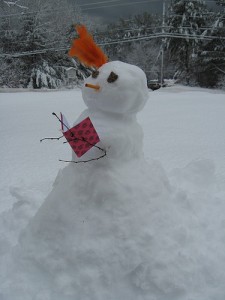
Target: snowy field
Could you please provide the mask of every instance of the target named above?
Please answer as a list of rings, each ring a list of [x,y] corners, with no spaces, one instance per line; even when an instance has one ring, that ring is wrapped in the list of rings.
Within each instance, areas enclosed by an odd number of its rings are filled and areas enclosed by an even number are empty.
[[[184,219],[189,217],[185,214],[187,205],[190,212],[194,211],[200,220],[199,225],[195,230],[197,239],[191,242],[193,246],[189,246],[188,232],[192,232],[190,228],[185,228],[189,223],[184,220],[184,225],[174,230],[173,236],[179,245],[183,243],[182,248],[182,262],[180,267],[179,260],[174,271],[161,271],[159,264],[153,266],[152,280],[162,285],[154,288],[151,293],[152,297],[143,296],[137,299],[167,300],[171,299],[205,300],[225,300],[225,292],[225,169],[225,94],[221,91],[175,86],[149,93],[149,100],[143,111],[138,114],[138,121],[144,130],[144,152],[146,160],[150,163],[155,160],[164,169],[173,192],[179,191],[180,199],[184,201],[184,208],[179,208],[178,212],[184,212]],[[47,137],[55,137],[61,135],[59,123],[52,113],[64,112],[71,125],[85,108],[79,89],[70,91],[30,92],[0,93],[0,123],[1,141],[0,154],[1,158],[0,193],[0,254],[3,259],[17,242],[19,234],[38,209],[51,190],[58,171],[67,165],[57,160],[71,158],[71,151],[68,145],[64,145],[59,141],[45,141],[40,144],[40,139]],[[197,265],[192,279],[188,277],[188,282],[185,276],[189,269],[182,270],[184,256],[188,261],[192,249],[198,252],[189,266]],[[158,254],[158,261],[162,260],[166,265],[170,265],[170,255],[165,248],[163,253]],[[177,295],[172,283],[166,284],[165,274],[174,277],[174,287],[177,283]],[[48,299],[54,300],[43,295],[36,298],[42,300]],[[0,281],[3,282],[4,274],[0,274]],[[199,277],[199,282],[193,283]],[[197,273],[204,274],[204,278]],[[73,299],[68,296],[64,299]],[[162,286],[163,291],[159,291]]]
[[[38,201],[42,201],[51,189],[52,184],[59,169],[66,165],[57,159],[70,159],[70,148],[57,141],[39,143],[40,139],[45,137],[60,136],[60,123],[50,114],[62,112],[67,116],[68,121],[72,124],[77,118],[85,107],[79,90],[71,91],[43,92],[0,93],[1,146],[0,150],[1,160],[1,168],[0,211],[10,208],[14,202],[30,193],[35,195]],[[214,166],[218,181],[225,186],[225,92],[176,86],[150,93],[149,101],[143,111],[138,114],[138,120],[144,131],[144,150],[146,159],[159,160],[168,173],[177,168],[183,168],[189,163],[202,160],[210,160]]]

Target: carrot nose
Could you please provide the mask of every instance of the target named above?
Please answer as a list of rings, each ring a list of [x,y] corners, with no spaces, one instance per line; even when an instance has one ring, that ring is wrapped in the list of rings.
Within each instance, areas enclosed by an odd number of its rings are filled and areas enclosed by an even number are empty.
[[[99,85],[95,85],[86,83],[85,86],[86,87],[92,88],[96,90],[99,90],[100,88],[100,86]]]

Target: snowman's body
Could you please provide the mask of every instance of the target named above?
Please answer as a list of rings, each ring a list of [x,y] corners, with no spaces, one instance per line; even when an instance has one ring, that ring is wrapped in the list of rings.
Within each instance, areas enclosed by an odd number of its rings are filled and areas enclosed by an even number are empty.
[[[120,161],[134,159],[143,155],[143,150],[142,146],[143,138],[143,133],[142,129],[136,120],[136,115],[124,115],[112,113],[103,112],[98,110],[91,109],[87,109],[80,116],[75,123],[76,124],[89,116],[100,138],[100,143],[96,145],[106,151],[106,155],[105,160],[113,159],[114,158]],[[80,160],[85,160],[97,158],[102,154],[101,150],[93,146],[85,155],[80,158]],[[75,153],[73,152],[72,154],[74,162],[78,160]]]
[[[78,119],[76,124],[88,116],[92,121],[100,137],[101,142],[97,144],[106,150],[106,156],[98,160],[82,164],[70,164],[59,172],[54,185],[52,191],[21,237],[16,253],[21,252],[21,260],[17,269],[22,268],[29,262],[33,275],[28,274],[29,279],[44,278],[40,284],[44,292],[37,291],[32,282],[26,293],[29,299],[43,299],[43,295],[51,295],[45,299],[53,300],[125,300],[149,299],[148,287],[149,274],[145,274],[145,266],[150,262],[151,242],[151,229],[149,223],[152,207],[152,201],[157,201],[159,188],[161,190],[160,199],[168,193],[168,184],[163,174],[159,168],[153,165],[149,167],[143,156],[142,143],[143,136],[141,128],[136,121],[136,113],[142,109],[148,97],[148,92],[145,75],[139,68],[119,62],[110,62],[101,67],[97,78],[87,78],[86,83],[101,87],[97,90],[83,86],[83,98],[88,107]],[[95,158],[101,156],[101,150],[94,147],[80,159]],[[119,76],[115,82],[106,82],[112,71]],[[32,294],[40,295],[36,298],[31,298]],[[48,291],[51,285],[53,290]]]
[[[115,158],[120,161],[133,159],[142,155],[142,141],[143,137],[142,130],[136,120],[136,113],[142,109],[148,98],[148,91],[145,73],[139,68],[135,66],[118,61],[114,61],[103,65],[94,75],[87,78],[83,87],[82,92],[84,101],[89,108],[83,112],[76,122],[78,123],[87,117],[90,117],[99,135],[101,141],[100,146],[106,150],[108,159]],[[89,158],[94,158],[100,155],[99,151],[95,147],[85,155]],[[99,87],[99,91],[92,88],[86,87],[86,83]],[[112,73],[118,77],[115,81],[109,82]],[[73,158],[76,158],[74,153]]]

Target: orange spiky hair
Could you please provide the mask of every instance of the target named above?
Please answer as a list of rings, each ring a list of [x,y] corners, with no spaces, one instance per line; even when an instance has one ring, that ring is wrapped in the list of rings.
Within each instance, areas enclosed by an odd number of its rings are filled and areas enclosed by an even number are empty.
[[[90,67],[94,67],[98,68],[104,64],[108,61],[107,57],[101,49],[97,46],[92,37],[88,32],[85,26],[81,25],[80,26],[76,26],[76,29],[79,36],[79,38],[75,39],[71,48],[68,55],[77,57],[81,62]]]

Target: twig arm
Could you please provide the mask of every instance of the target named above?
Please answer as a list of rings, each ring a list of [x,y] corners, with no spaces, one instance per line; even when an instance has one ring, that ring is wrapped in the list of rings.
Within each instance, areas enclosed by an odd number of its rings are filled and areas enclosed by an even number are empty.
[[[40,142],[44,141],[45,140],[59,140],[65,136],[61,136],[59,137],[50,137],[41,139]]]

